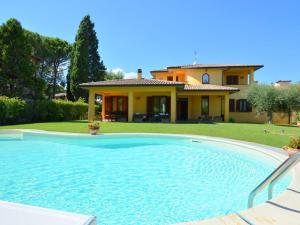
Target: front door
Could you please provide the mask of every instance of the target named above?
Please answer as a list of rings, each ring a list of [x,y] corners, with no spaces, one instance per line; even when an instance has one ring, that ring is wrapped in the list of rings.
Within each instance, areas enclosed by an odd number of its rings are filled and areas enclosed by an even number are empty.
[[[177,102],[177,120],[182,121],[188,120],[188,98],[179,98]]]

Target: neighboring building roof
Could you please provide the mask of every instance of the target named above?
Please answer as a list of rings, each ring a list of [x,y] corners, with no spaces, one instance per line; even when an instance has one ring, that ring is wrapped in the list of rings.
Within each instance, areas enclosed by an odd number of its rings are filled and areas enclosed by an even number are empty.
[[[237,88],[226,86],[215,85],[209,84],[204,84],[190,85],[186,84],[184,87],[184,91],[225,91],[236,92],[240,90]]]
[[[292,81],[290,80],[278,80],[276,83],[286,82],[289,83]]]
[[[80,84],[80,87],[89,87],[108,86],[108,87],[115,86],[184,86],[184,83],[180,82],[170,81],[161,80],[153,79],[122,79],[118,80],[115,80],[103,81],[84,83]]]
[[[255,69],[255,70],[259,69],[263,67],[263,65],[259,64],[192,64],[190,65],[170,66],[169,66],[165,69],[160,70],[156,70],[150,71],[151,73],[154,72],[165,72],[169,69],[197,69],[220,68],[244,68],[251,67]]]
[[[66,93],[59,93],[55,94],[55,97],[65,97],[66,95]]]
[[[36,61],[41,61],[42,59],[42,58],[36,55],[31,55],[31,59],[35,60]]]

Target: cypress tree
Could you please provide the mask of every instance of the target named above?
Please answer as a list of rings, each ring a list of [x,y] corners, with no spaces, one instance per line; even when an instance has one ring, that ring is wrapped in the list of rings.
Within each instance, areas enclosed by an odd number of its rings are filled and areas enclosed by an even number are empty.
[[[66,95],[68,100],[73,101],[75,100],[73,95],[71,91],[70,82],[71,82],[70,78],[71,80],[70,75],[70,67],[69,67],[66,77]]]
[[[89,14],[83,18],[80,24],[75,40],[73,48],[72,55],[70,63],[70,85],[70,90],[75,99],[82,97],[87,100],[88,94],[86,90],[79,88],[79,84],[87,82],[104,80],[105,71],[106,69],[102,61],[98,52],[98,40],[94,28],[94,24],[91,22]]]

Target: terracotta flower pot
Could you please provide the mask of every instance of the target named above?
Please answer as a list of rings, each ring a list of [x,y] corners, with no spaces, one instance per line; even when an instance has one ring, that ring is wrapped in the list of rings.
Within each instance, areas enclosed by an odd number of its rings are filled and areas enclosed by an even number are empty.
[[[97,135],[99,130],[100,129],[94,129],[90,128],[90,134],[93,135]]]
[[[299,152],[299,150],[297,149],[292,148],[288,147],[284,147],[284,149],[288,154],[290,156],[294,154],[295,153]]]

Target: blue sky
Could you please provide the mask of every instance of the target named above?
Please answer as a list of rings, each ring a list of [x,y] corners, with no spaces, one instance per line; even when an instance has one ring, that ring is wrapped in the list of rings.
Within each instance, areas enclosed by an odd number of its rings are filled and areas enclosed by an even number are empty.
[[[100,45],[99,52],[107,68],[112,69],[121,68],[128,76],[140,66],[143,70],[144,76],[150,77],[149,71],[172,65],[192,64],[194,59],[194,50],[198,53],[198,63],[227,63],[264,64],[266,67],[256,72],[256,80],[263,82],[273,82],[280,79],[300,80],[300,73],[298,67],[300,63],[300,1],[294,0],[281,1],[277,0],[268,1],[254,0],[154,0],[84,0],[72,0],[67,1],[57,0],[46,1],[34,0],[2,0],[0,10],[0,23],[4,23],[8,19],[13,17],[19,20],[25,28],[49,36],[58,37],[73,42],[80,22],[84,15],[89,14],[94,22]]]

